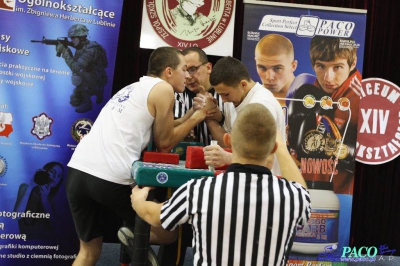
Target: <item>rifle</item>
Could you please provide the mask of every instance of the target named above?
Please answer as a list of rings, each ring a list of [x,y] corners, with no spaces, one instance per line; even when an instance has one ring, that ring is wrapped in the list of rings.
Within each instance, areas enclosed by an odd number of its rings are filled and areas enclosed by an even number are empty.
[[[47,39],[43,36],[43,37],[41,41],[35,40],[31,40],[31,42],[37,42],[48,45],[58,45],[59,41],[66,49],[68,46],[72,46],[72,42],[70,42],[68,41],[68,37],[58,37],[56,40],[52,39]],[[60,57],[61,55],[61,53],[57,53],[57,56]]]

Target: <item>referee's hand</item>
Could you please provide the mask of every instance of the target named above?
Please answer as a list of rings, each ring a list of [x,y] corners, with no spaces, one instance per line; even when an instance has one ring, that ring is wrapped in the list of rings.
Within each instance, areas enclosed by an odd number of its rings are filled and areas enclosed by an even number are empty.
[[[132,207],[136,210],[136,207],[145,201],[146,201],[150,190],[154,189],[154,187],[148,187],[138,188],[140,187],[136,185],[132,190],[131,197],[130,195]]]

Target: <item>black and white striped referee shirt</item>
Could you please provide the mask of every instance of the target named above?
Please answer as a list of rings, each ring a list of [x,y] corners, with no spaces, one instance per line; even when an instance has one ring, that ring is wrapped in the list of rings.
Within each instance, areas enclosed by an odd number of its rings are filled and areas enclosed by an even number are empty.
[[[175,119],[179,118],[185,115],[192,107],[193,103],[193,99],[196,95],[195,93],[186,88],[185,88],[184,92],[180,93],[175,92],[175,98],[174,115]],[[200,122],[194,130],[196,137],[196,142],[204,143],[205,146],[210,145],[212,138],[211,134],[209,132],[205,122]],[[223,114],[223,104],[222,99],[216,91],[213,88],[209,91],[218,102],[218,106]]]
[[[169,200],[164,203],[161,212],[161,222],[164,229],[173,230],[177,226],[186,222],[192,224],[193,230],[194,265],[284,265],[288,257],[288,252],[295,234],[296,226],[308,220],[311,211],[310,196],[307,190],[299,184],[272,176],[270,170],[264,167],[252,165],[231,164],[225,173],[213,178],[195,179],[178,188]]]

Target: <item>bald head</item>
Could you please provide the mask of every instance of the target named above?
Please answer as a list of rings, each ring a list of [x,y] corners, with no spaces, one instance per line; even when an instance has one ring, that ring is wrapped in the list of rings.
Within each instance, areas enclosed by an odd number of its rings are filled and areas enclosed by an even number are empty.
[[[289,39],[281,35],[277,34],[270,34],[265,36],[258,42],[256,46],[255,53],[257,56],[257,52],[258,53],[265,56],[275,56],[281,54],[285,54],[290,56],[292,61],[294,58],[294,51],[292,43]]]
[[[276,124],[274,118],[266,107],[261,104],[255,103],[246,105],[239,113],[236,119],[231,132],[231,141],[234,152],[240,157],[253,160],[263,160],[268,156],[274,147],[276,139]]]

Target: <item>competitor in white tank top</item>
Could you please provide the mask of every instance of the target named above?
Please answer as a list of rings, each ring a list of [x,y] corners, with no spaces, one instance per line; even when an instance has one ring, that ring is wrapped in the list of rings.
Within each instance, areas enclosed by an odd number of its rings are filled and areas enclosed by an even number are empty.
[[[159,152],[168,152],[182,140],[196,125],[204,120],[208,111],[216,107],[212,101],[208,101],[205,109],[193,111],[190,117],[186,116],[179,121],[174,121],[173,111],[174,101],[174,92],[183,92],[188,75],[185,58],[179,49],[171,47],[160,47],[153,51],[149,59],[147,76],[143,77],[137,82],[121,89],[103,108],[89,133],[80,141],[68,165],[68,173],[66,183],[66,191],[75,226],[80,242],[80,250],[74,264],[91,266],[96,264],[101,252],[103,238],[109,217],[108,210],[112,210],[125,221],[128,226],[132,226],[135,221],[135,213],[131,206],[130,198],[132,188],[128,185],[133,182],[130,173],[132,163],[140,158],[141,153],[152,140]],[[155,236],[166,243],[175,239],[176,232],[156,231],[164,234]],[[108,215],[103,214],[106,209]]]
[[[105,180],[120,184],[127,185],[131,183],[130,172],[132,163],[140,158],[141,153],[149,143],[151,137],[151,133],[154,117],[151,116],[147,107],[147,99],[150,92],[154,85],[163,81],[163,79],[146,76],[141,78],[138,82],[129,85],[122,89],[109,100],[102,110],[91,130],[80,142],[75,151],[68,165],[69,166]]]

